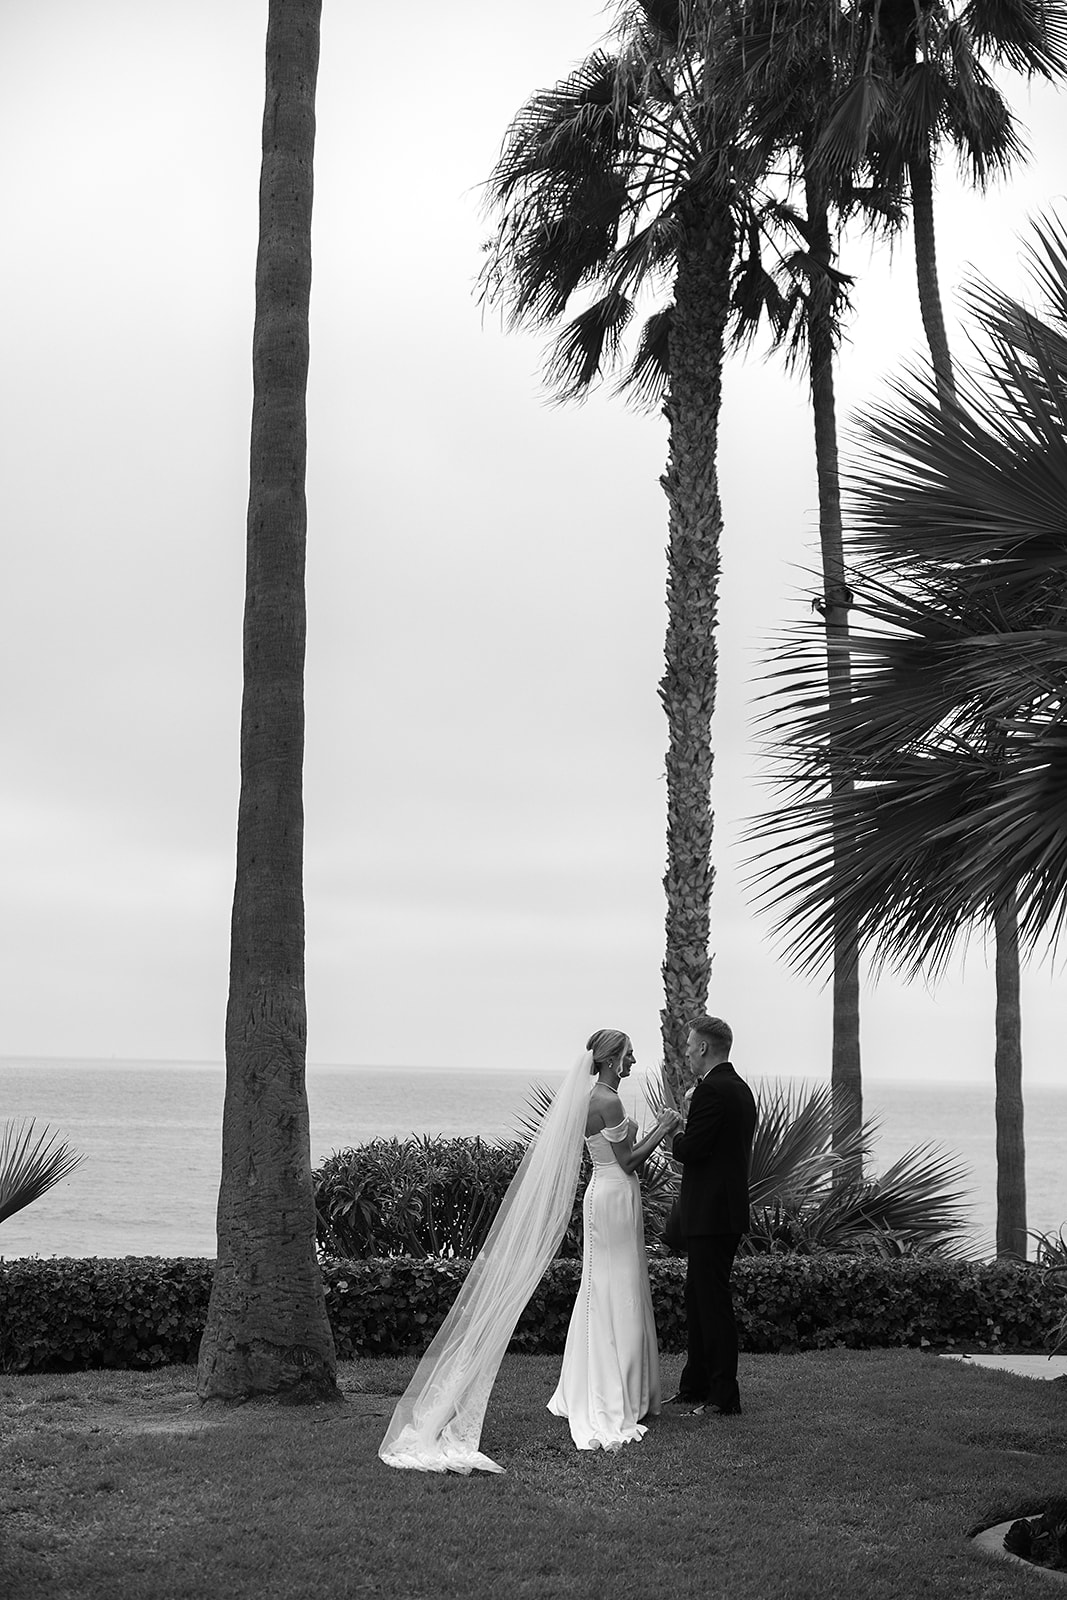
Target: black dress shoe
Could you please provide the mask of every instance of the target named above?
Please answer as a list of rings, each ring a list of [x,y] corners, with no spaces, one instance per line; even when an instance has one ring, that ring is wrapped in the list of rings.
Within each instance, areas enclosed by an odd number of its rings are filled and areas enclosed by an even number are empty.
[[[694,1396],[678,1392],[666,1399],[663,1403],[667,1405],[686,1405],[690,1406],[704,1404]]]
[[[714,1415],[723,1416],[741,1415],[741,1408],[740,1404],[727,1407],[708,1403],[704,1403],[695,1407],[689,1414],[696,1416]]]

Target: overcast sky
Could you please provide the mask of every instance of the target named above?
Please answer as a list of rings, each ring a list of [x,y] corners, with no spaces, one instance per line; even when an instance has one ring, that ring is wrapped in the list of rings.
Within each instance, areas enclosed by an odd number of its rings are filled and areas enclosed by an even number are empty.
[[[664,635],[665,425],[604,396],[576,409],[546,406],[539,376],[541,344],[482,318],[474,291],[485,227],[478,198],[510,116],[530,93],[560,77],[602,37],[609,14],[583,0],[412,0],[398,8],[325,0],[318,102],[310,379],[306,832],[309,1059],[326,1063],[565,1066],[596,1026],[628,1028],[645,1066],[658,1059],[666,729],[656,695]],[[7,0],[0,23],[0,151],[8,240],[0,262],[5,318],[0,388],[4,522],[2,871],[0,1055],[221,1059],[237,800],[240,651],[265,0]],[[769,633],[791,614],[816,550],[816,494],[805,388],[754,357],[727,373],[721,447],[724,529],[715,785],[717,879],[710,1007],[734,1023],[737,1063],[754,1072],[828,1073],[829,993],[789,974],[740,891],[739,829],[762,804],[746,718]],[[992,1071],[992,977],[981,944],[935,992],[886,980],[864,996],[864,1065],[868,1076],[989,1078]],[[1035,156],[1029,167],[982,199],[962,194],[950,170],[939,185],[941,281],[950,304],[968,265],[1021,289],[1019,233],[1063,193],[1062,95],[1014,90]],[[840,377],[841,419],[920,346],[910,237],[879,259],[860,241],[841,260],[861,281]],[[1027,976],[1024,1050],[1030,1080],[1062,1073],[1060,978],[1047,967]]]

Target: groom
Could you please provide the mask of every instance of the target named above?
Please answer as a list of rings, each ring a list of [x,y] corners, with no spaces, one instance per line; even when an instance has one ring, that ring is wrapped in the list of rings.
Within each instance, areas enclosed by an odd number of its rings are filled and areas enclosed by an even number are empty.
[[[733,1030],[721,1019],[704,1016],[692,1023],[686,1050],[687,1064],[696,1081],[685,1129],[674,1136],[672,1154],[683,1166],[679,1199],[679,1230],[688,1252],[685,1295],[688,1335],[688,1356],[674,1402],[692,1401],[694,1413],[738,1414],[741,1409],[737,1379],[738,1341],[730,1283],[731,1268],[741,1237],[749,1228],[748,1174],[756,1116],[755,1100],[746,1083],[738,1077],[729,1061]]]

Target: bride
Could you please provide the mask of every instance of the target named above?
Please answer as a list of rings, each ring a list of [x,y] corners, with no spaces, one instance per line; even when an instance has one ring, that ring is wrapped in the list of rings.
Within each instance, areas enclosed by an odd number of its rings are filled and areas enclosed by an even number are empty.
[[[571,1214],[583,1147],[587,1141],[594,1168],[583,1206],[586,1229],[581,1286],[572,1316],[560,1384],[549,1405],[557,1415],[566,1415],[579,1448],[614,1447],[643,1433],[637,1417],[658,1408],[658,1358],[643,1248],[638,1170],[654,1146],[679,1124],[670,1111],[644,1141],[633,1147],[634,1127],[624,1119],[616,1088],[634,1060],[629,1037],[615,1029],[596,1032],[561,1086],[529,1146],[459,1294],[395,1410],[378,1452],[384,1463],[397,1468],[440,1472],[503,1471],[479,1450],[481,1429],[492,1386],[518,1318],[555,1254]],[[619,1177],[605,1164],[608,1151]]]
[[[645,1251],[639,1173],[654,1148],[680,1124],[676,1114],[668,1111],[645,1140],[634,1146],[637,1124],[626,1118],[617,1089],[636,1061],[629,1038],[616,1030],[600,1030],[590,1038],[591,1070],[597,1074],[586,1117],[585,1140],[593,1166],[583,1202],[583,1258],[581,1282],[568,1329],[561,1377],[547,1408],[558,1416],[568,1418],[572,1438],[578,1449],[618,1449],[625,1443],[639,1440],[646,1431],[639,1419],[660,1413],[659,1358]]]

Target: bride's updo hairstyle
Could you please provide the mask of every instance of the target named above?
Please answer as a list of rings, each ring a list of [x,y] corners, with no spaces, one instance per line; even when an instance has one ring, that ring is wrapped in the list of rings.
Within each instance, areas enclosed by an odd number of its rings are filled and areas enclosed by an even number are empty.
[[[629,1036],[620,1030],[602,1029],[597,1031],[588,1039],[586,1047],[592,1054],[591,1073],[597,1074],[606,1066],[620,1057],[630,1045]]]

